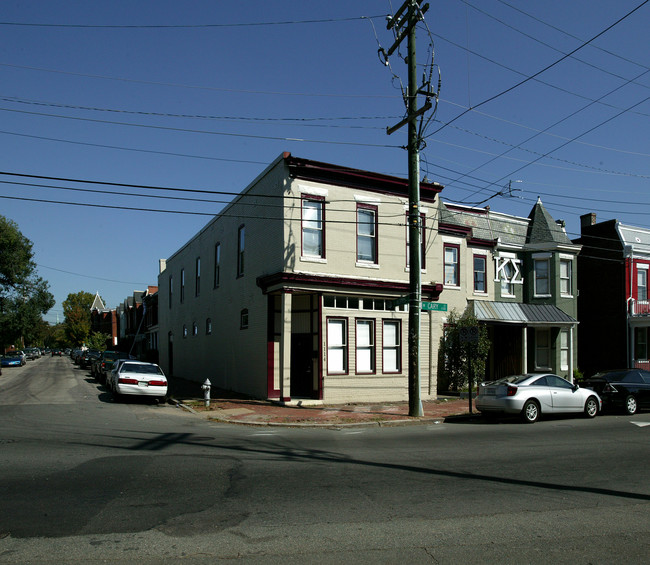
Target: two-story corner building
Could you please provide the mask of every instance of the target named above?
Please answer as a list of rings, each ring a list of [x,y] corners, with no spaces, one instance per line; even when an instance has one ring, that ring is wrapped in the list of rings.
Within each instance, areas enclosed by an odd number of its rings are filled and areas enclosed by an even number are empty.
[[[495,379],[516,373],[549,371],[572,380],[577,361],[577,294],[576,259],[581,247],[570,241],[562,223],[554,221],[539,199],[527,219],[494,212],[488,208],[477,208],[441,203],[439,229],[444,248],[445,266],[445,284],[441,300],[449,303],[454,279],[447,276],[449,263],[448,258],[453,258],[456,248],[464,257],[465,269],[473,276],[458,288],[459,298],[467,300],[467,306],[480,322],[486,324],[492,344],[487,370],[487,379]]]
[[[261,397],[281,400],[314,399],[335,403],[348,401],[403,400],[408,397],[407,357],[408,307],[392,302],[409,294],[409,280],[407,215],[408,209],[408,180],[304,159],[286,153],[277,159],[194,237],[161,264],[159,279],[159,338],[160,364],[169,375],[199,382],[209,378],[213,386]],[[442,290],[442,265],[437,248],[437,197],[443,186],[425,182],[421,184],[422,250],[422,299],[436,302]],[[438,337],[432,337],[431,328],[442,327],[442,312],[422,313],[420,354],[422,398],[435,397]]]
[[[587,377],[601,370],[635,367],[650,369],[648,353],[648,342],[650,323],[650,304],[648,300],[648,272],[650,268],[650,229],[623,224],[615,219],[597,223],[595,212],[581,216],[581,237],[575,240],[584,247],[578,262],[581,275],[580,280],[578,305],[581,324],[579,365]]]

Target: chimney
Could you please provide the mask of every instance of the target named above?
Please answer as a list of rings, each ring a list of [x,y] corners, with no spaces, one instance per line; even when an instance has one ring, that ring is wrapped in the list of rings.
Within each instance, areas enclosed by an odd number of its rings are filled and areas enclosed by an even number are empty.
[[[161,273],[165,271],[166,269],[166,259],[159,259],[159,273]]]
[[[581,229],[586,227],[595,225],[596,223],[596,213],[591,213],[585,214],[581,216],[580,215]]]

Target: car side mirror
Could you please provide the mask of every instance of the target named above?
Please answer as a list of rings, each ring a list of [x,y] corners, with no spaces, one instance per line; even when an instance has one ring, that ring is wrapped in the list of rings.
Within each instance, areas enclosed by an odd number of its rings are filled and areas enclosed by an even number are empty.
[[[580,388],[578,384],[576,383],[574,383],[573,388],[574,393],[576,391]]]

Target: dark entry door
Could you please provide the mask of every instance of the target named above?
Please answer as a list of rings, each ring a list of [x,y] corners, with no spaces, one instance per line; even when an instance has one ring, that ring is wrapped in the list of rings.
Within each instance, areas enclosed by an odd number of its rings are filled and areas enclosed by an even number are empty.
[[[314,362],[313,339],[312,334],[293,334],[291,340],[291,389],[290,393],[292,398],[300,397],[307,398],[315,398],[317,393],[314,386]]]

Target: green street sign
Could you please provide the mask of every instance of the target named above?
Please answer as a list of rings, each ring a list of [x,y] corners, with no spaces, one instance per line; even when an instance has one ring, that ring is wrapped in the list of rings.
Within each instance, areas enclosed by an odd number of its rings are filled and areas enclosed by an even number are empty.
[[[421,301],[421,311],[441,311],[446,312],[448,309],[448,304],[444,303],[425,301]]]
[[[395,307],[396,307],[408,304],[410,300],[408,296],[403,296],[396,299],[392,302],[394,308]]]

